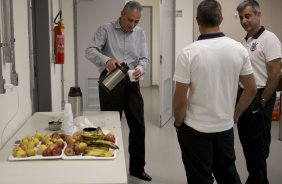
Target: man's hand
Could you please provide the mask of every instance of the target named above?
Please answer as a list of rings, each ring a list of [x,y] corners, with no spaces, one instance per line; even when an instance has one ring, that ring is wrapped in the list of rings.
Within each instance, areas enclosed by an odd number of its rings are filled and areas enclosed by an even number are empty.
[[[175,121],[174,123],[174,127],[177,129],[179,129],[183,126],[184,122],[181,122],[179,123]]]
[[[234,121],[234,124],[238,124],[237,123],[239,119],[240,115],[234,113],[234,118],[233,116]]]
[[[109,71],[114,71],[112,70],[116,69],[117,65],[120,65],[118,61],[115,59],[111,59],[107,61],[106,64],[106,69]]]
[[[140,69],[139,68],[135,68],[132,74],[134,79],[137,81],[141,80],[140,79],[142,74],[141,73]]]

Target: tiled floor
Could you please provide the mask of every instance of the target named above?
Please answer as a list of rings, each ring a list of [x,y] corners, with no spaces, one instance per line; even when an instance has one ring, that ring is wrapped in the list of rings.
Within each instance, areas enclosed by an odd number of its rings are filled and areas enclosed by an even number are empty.
[[[149,182],[142,181],[134,177],[128,176],[128,184],[141,184],[145,183],[158,184],[182,184],[186,183],[185,173],[181,158],[181,154],[177,140],[175,130],[172,125],[172,122],[168,122],[164,127],[160,128],[158,119],[159,115],[158,90],[157,88],[142,88],[142,93],[144,98],[145,108],[146,132],[146,165],[145,170],[152,176],[153,180]],[[278,140],[279,135],[279,122],[273,122],[272,131],[272,139],[270,155],[268,159],[268,175],[270,184],[282,184],[282,141]],[[247,175],[244,158],[238,136],[236,126],[235,129],[235,147],[237,159],[236,162],[238,172],[243,183],[246,181]],[[123,117],[122,122],[123,138],[125,149],[127,151],[128,141],[128,129],[126,119]],[[128,153],[125,151],[126,162],[128,168]]]

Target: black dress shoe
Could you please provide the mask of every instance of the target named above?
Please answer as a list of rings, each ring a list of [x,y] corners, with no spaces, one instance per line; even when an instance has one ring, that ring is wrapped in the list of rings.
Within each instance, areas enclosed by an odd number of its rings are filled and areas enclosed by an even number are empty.
[[[142,180],[149,181],[153,180],[152,179],[145,171],[142,172],[138,174],[132,173],[130,175],[138,178]]]

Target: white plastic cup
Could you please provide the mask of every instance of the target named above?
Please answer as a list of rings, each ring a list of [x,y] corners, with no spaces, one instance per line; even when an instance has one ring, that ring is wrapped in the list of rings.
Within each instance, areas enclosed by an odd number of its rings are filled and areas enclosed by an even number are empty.
[[[65,134],[70,135],[73,133],[74,126],[73,121],[73,115],[71,105],[70,103],[66,103],[65,106],[64,112],[64,116],[63,129]]]
[[[133,75],[134,70],[132,69],[133,70],[128,70],[128,74],[131,82],[136,82],[136,80]]]

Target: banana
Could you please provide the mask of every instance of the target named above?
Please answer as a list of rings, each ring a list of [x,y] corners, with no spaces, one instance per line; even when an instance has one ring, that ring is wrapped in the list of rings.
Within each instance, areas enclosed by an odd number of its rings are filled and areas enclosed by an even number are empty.
[[[101,149],[94,149],[92,150],[91,150],[85,153],[87,154],[84,155],[91,156],[103,156],[106,151]]]
[[[105,135],[100,127],[96,127],[98,128],[95,131],[95,133],[92,133],[84,131],[81,133],[80,140],[82,142],[84,142],[89,146],[101,148],[99,147],[105,147],[109,149],[109,148],[114,149],[119,149],[119,148],[115,143],[105,140],[104,139],[106,135]]]
[[[114,156],[113,153],[112,153],[108,151],[107,150],[104,154],[105,157],[113,157]]]
[[[113,153],[112,153],[109,151],[107,151],[99,149],[93,149],[95,150],[91,150],[84,155],[90,156],[103,157],[113,157]]]
[[[107,151],[109,151],[109,147],[95,146],[88,146],[87,150],[90,150],[88,151],[92,150],[99,149]]]
[[[99,139],[104,139],[105,135],[94,135],[88,132],[85,132],[85,131],[81,134],[80,139],[80,141],[86,142],[84,141],[92,142]]]
[[[96,131],[96,135],[103,135],[104,136],[105,135],[102,130],[101,127],[97,127]]]
[[[94,146],[98,146],[107,147],[113,149],[119,149],[119,148],[116,144],[109,141],[103,140],[97,140],[94,142],[93,143]]]

